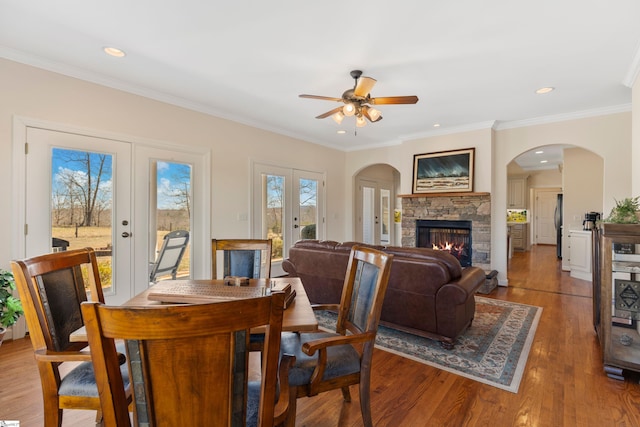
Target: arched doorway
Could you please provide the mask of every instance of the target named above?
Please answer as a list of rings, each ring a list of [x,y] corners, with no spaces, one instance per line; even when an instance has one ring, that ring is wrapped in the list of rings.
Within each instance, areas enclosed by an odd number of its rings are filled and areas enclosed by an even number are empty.
[[[597,212],[603,215],[604,195],[604,158],[586,149],[572,145],[541,145],[518,155],[507,165],[507,182],[517,179],[523,179],[525,183],[524,192],[524,208],[528,213],[527,223],[524,227],[526,243],[519,250],[528,251],[532,245],[543,244],[551,244],[541,236],[544,225],[541,218],[544,214],[545,204],[540,202],[541,198],[562,194],[562,206],[560,247],[557,251],[562,270],[571,271],[569,234],[573,230],[582,230],[586,212]],[[509,209],[511,195],[507,199],[507,209]],[[547,163],[539,163],[545,159]]]
[[[374,164],[361,169],[354,177],[355,189],[354,228],[356,241],[372,244],[393,246],[400,245],[399,240],[401,236],[399,225],[394,222],[394,210],[399,208],[396,196],[398,192],[400,183],[400,173],[390,165],[384,164]]]

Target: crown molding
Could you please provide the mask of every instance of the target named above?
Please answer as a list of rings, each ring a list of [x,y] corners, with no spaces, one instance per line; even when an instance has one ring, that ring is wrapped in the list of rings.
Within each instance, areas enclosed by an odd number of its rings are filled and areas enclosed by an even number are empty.
[[[433,129],[423,132],[405,135],[401,135],[399,138],[403,141],[407,141],[437,136],[453,134],[494,128],[496,121],[494,120],[482,122],[474,123],[457,126]]]
[[[639,42],[633,59],[631,63],[628,71],[625,77],[622,82],[626,87],[632,88],[637,79],[640,72],[640,42]]]
[[[528,119],[513,121],[498,122],[494,129],[499,130],[511,129],[536,125],[553,123],[558,122],[585,118],[619,113],[631,111],[631,104],[623,104],[621,105],[613,106],[589,110],[585,110],[550,116],[546,116]]]

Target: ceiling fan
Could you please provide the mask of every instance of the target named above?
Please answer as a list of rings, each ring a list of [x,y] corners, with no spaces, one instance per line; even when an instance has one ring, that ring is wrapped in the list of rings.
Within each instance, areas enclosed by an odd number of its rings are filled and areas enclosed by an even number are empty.
[[[354,88],[344,91],[341,98],[302,94],[298,97],[305,98],[334,101],[343,103],[344,105],[333,109],[316,117],[318,119],[323,119],[330,116],[340,125],[345,116],[356,116],[356,127],[362,127],[366,125],[365,118],[371,122],[377,122],[383,118],[381,112],[370,105],[405,104],[414,104],[418,102],[418,96],[406,96],[380,97],[372,98],[369,93],[377,81],[373,78],[362,76],[362,70],[354,70],[349,73],[355,81]]]

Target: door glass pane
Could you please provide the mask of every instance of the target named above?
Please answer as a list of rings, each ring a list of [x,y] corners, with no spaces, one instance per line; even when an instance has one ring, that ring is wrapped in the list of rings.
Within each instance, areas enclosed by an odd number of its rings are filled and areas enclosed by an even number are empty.
[[[390,191],[386,189],[380,189],[380,193],[381,201],[380,199],[381,219],[380,223],[381,227],[381,231],[380,244],[388,244],[390,239]]]
[[[192,166],[187,164],[163,161],[154,161],[152,166],[155,166],[156,174],[156,191],[151,191],[152,197],[155,193],[155,203],[151,204],[156,208],[150,210],[152,217],[150,222],[152,226],[152,237],[155,241],[153,254],[157,256],[162,246],[164,238],[168,233],[178,230],[191,231],[192,205]],[[190,278],[190,244],[189,244],[178,267],[177,278]],[[164,276],[158,276],[156,280],[162,280],[171,278],[171,273],[167,272]]]
[[[87,247],[95,248],[102,287],[106,291],[112,287],[112,209],[113,205],[112,174],[113,156],[108,154],[57,148],[52,148],[51,230],[52,242],[51,247],[54,252]]]
[[[299,181],[299,221],[300,239],[317,239],[318,206],[318,181],[310,179],[301,178]]]
[[[266,204],[263,217],[264,225],[263,230],[266,230],[266,234],[263,238],[272,239],[272,260],[282,260],[283,256],[284,226],[283,228],[285,217],[285,177],[277,175],[263,174],[263,181],[265,192],[265,198]]]

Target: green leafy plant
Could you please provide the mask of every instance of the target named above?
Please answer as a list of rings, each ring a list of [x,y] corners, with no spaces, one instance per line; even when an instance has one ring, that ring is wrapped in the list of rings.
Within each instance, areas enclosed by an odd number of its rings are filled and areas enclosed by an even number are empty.
[[[636,197],[632,198],[626,198],[620,201],[616,200],[616,206],[612,210],[609,216],[605,220],[605,222],[625,224],[633,224],[640,223],[640,220],[637,214],[640,209],[640,197]]]
[[[19,300],[12,295],[12,291],[16,289],[16,286],[13,274],[9,271],[5,270],[0,270],[0,327],[7,328],[16,323],[20,316],[24,314],[23,308],[20,300]]]

